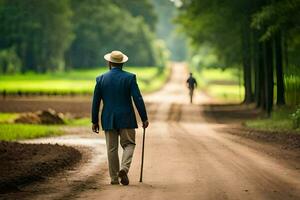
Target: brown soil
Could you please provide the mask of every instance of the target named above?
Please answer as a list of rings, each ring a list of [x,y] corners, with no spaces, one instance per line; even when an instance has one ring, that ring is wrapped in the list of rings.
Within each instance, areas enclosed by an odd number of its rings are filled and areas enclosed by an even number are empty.
[[[34,113],[25,113],[20,115],[19,117],[14,120],[16,123],[35,124],[64,124],[63,115],[62,113],[58,113],[52,109],[47,109],[49,110],[38,111]]]
[[[71,147],[62,146],[58,145],[42,144],[23,144],[15,142],[5,142],[1,141],[0,144],[0,193],[18,191],[20,186],[39,180],[43,180],[48,176],[58,172],[64,169],[72,167],[73,165],[81,159],[81,155],[78,150]]]
[[[260,110],[255,109],[254,105],[233,104],[207,104],[203,105],[203,114],[204,114],[207,121],[215,123],[234,124],[242,123],[243,121],[251,119],[254,119],[262,115]]]
[[[70,114],[75,117],[90,117],[91,103],[91,97],[72,97],[74,98],[67,97],[45,97],[27,98],[25,97],[21,98],[12,97],[4,99],[0,99],[0,112],[15,112],[19,113],[30,112],[35,112],[41,110],[47,110],[50,108],[57,112],[66,114]]]
[[[275,131],[266,131],[254,129],[249,128],[241,126],[231,126],[229,127],[222,130],[224,130],[229,133],[235,135],[241,136],[255,140],[270,143],[274,143],[282,145],[282,148],[285,149],[297,150],[297,148],[300,152],[300,134],[296,133],[289,132]]]
[[[243,125],[245,120],[249,120],[254,119],[262,115],[260,111],[255,109],[253,105],[231,104],[212,104],[208,105],[205,105],[203,113],[208,121],[212,123],[227,124],[232,124],[226,127],[221,127],[222,131],[226,131],[228,133],[244,137],[258,141],[270,143],[275,143],[280,145],[282,149],[299,149],[300,152],[300,136],[299,132],[291,131],[273,131],[259,130],[246,127]]]

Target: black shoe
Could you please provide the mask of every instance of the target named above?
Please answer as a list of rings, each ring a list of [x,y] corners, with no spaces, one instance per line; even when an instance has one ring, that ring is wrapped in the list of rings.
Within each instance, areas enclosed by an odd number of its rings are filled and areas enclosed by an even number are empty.
[[[129,180],[126,172],[122,169],[123,170],[120,170],[118,175],[121,179],[121,181],[120,181],[122,185],[128,185],[129,184]]]
[[[111,183],[109,184],[114,185],[119,185],[119,181],[111,181]]]

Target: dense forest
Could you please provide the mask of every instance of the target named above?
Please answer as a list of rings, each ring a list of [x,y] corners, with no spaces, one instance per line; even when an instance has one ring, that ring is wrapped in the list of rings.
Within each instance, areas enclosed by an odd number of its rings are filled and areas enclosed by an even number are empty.
[[[181,30],[190,38],[193,48],[194,54],[208,54],[212,52],[216,57],[213,61],[213,65],[224,68],[229,67],[241,67],[243,72],[243,82],[245,90],[245,94],[244,103],[250,103],[255,102],[258,108],[261,108],[270,114],[275,101],[277,105],[285,105],[287,98],[290,104],[299,104],[300,78],[299,67],[300,59],[299,55],[300,51],[300,0],[235,0],[183,0],[180,13],[176,21],[181,26]]]
[[[91,67],[104,65],[103,55],[108,52],[114,49],[119,49],[127,53],[129,57],[129,65],[148,66],[152,65],[163,66],[167,55],[165,46],[162,42],[157,40],[155,33],[157,18],[153,4],[150,0],[132,0],[125,3],[121,0],[25,0],[0,0],[0,73],[10,73],[32,71],[43,73],[49,71],[66,70],[64,69]]]

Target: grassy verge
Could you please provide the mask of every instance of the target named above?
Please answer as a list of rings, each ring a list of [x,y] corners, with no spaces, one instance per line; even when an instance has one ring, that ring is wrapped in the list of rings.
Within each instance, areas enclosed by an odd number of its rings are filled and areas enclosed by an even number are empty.
[[[0,141],[12,141],[24,139],[30,139],[49,136],[62,135],[63,133],[62,128],[61,130],[62,125],[47,125],[25,124],[18,124],[12,123],[14,119],[18,117],[19,114],[15,113],[0,113]],[[90,118],[80,118],[78,119],[65,119],[66,125],[67,126],[90,126],[91,122]]]
[[[65,120],[66,124],[70,126],[90,126],[91,124],[91,119],[87,117],[83,118],[75,119],[69,119]]]
[[[31,139],[40,137],[44,137],[54,135],[59,135],[63,134],[63,131],[59,128],[62,126],[56,125],[47,125],[25,124],[16,124],[12,123],[18,116],[20,114],[16,113],[0,113],[0,140],[5,141],[12,141],[26,139]]]
[[[11,122],[18,117],[18,114],[16,113],[0,113],[0,123],[4,123]]]
[[[0,140],[7,141],[11,141],[25,139],[29,139],[54,135],[60,135],[63,133],[59,128],[59,126],[36,125],[27,124],[0,124]]]
[[[210,96],[218,100],[232,102],[241,102],[244,95],[244,92],[243,87],[239,86],[239,76],[238,69],[226,69],[226,70],[210,68],[205,68],[200,71],[197,71],[192,69],[192,71],[194,75],[197,80],[199,87],[202,90]]]
[[[240,86],[236,85],[224,85],[212,84],[208,86],[207,87],[207,93],[214,98],[215,98],[222,101],[229,102],[241,102],[243,98],[244,94],[244,91]]]
[[[32,73],[12,75],[5,75],[1,76],[0,85],[0,93],[4,90],[8,93],[16,93],[45,94],[89,94],[93,92],[95,81],[95,77],[109,70],[105,67],[95,69],[74,70],[67,72],[40,74]],[[124,70],[137,74],[138,81],[142,91],[149,92],[153,91],[161,87],[167,78],[168,74],[168,70],[160,71],[159,67],[126,67],[125,65]]]
[[[270,118],[258,118],[260,119],[246,121],[245,125],[250,128],[259,129],[257,130],[274,131],[287,132],[291,131],[298,132],[300,133],[300,129],[294,129],[293,126],[293,121],[291,117],[291,113],[295,112],[295,108],[293,107],[289,107],[285,106],[280,108],[275,108]]]

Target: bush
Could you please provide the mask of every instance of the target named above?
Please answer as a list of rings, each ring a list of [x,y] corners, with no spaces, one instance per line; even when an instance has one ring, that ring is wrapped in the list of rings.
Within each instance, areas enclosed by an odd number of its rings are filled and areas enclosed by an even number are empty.
[[[291,117],[293,121],[293,128],[298,129],[296,128],[300,128],[300,107],[298,108],[297,108],[295,112],[291,115]]]
[[[300,104],[300,76],[298,75],[289,75],[285,77],[285,93],[286,101],[288,105],[296,105]]]
[[[14,48],[10,48],[8,49],[0,50],[0,73],[6,74],[10,74],[15,73],[20,71],[21,65],[21,61],[17,55]]]

